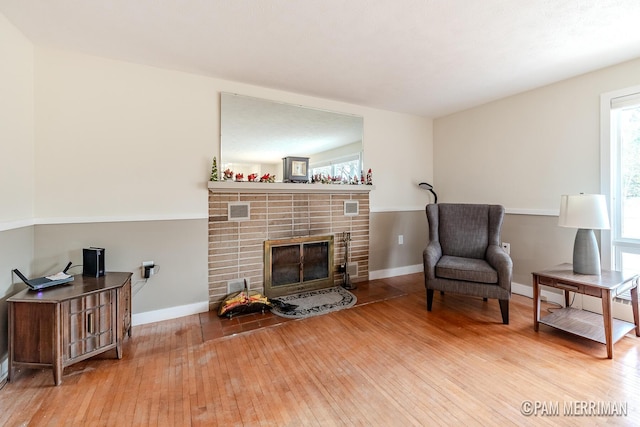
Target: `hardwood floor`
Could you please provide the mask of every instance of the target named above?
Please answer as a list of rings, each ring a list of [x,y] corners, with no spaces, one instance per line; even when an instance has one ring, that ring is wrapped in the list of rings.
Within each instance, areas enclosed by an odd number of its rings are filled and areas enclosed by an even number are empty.
[[[640,339],[630,334],[614,345],[614,360],[607,359],[605,346],[541,325],[539,333],[532,330],[532,300],[515,294],[511,300],[511,325],[502,325],[498,301],[436,294],[432,313],[427,312],[421,273],[359,284],[357,307],[305,320],[286,320],[269,314],[219,320],[213,312],[134,327],[133,337],[125,341],[123,359],[117,361],[111,353],[65,368],[62,385],[54,388],[51,370],[25,370],[0,391],[0,426],[108,425],[247,426],[368,425],[385,426],[430,425],[640,425]],[[627,416],[571,416],[564,414],[564,406],[573,403],[626,404]],[[526,400],[541,405],[536,416],[524,416],[520,410]],[[543,403],[547,409],[557,406],[560,414],[542,413]]]

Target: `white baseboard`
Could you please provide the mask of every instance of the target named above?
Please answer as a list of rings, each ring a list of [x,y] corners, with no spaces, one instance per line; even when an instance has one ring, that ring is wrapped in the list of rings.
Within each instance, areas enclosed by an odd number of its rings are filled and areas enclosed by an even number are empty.
[[[418,265],[413,265],[381,270],[371,271],[369,273],[369,280],[381,279],[385,278],[392,277],[421,272],[423,271],[423,264],[416,264]]]
[[[208,301],[204,301],[196,303],[146,312],[134,314],[132,316],[132,324],[133,326],[156,322],[206,312],[209,310],[209,305]]]
[[[8,375],[8,357],[6,357],[1,361],[0,366],[0,389],[2,388],[7,379]]]
[[[423,271],[423,265],[421,264],[381,270],[371,271],[369,275],[370,280],[380,279],[421,272]],[[512,293],[525,296],[533,299],[533,289],[531,285],[526,285],[515,282],[512,282]],[[564,294],[551,292],[543,289],[542,292],[542,296],[546,297],[547,301],[555,303],[564,306]]]

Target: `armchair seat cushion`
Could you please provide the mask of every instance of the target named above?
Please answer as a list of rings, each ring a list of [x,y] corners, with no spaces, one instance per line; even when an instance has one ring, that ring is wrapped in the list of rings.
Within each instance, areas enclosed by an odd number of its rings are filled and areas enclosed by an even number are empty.
[[[459,257],[455,256],[443,255],[437,263],[435,267],[435,276],[439,278],[456,280],[488,284],[498,284],[498,273],[485,260],[481,259]]]

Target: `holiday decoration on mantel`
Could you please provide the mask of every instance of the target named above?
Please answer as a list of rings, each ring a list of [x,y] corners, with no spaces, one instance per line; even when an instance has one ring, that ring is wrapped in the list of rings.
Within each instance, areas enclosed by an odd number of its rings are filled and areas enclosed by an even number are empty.
[[[340,175],[333,176],[322,174],[314,174],[311,178],[311,183],[333,184],[352,185],[365,185],[365,180],[364,175],[361,171],[361,176],[359,179],[357,175],[355,175],[351,178]]]
[[[218,175],[217,160],[215,156],[213,158],[211,175],[210,177],[210,181],[218,181]]]
[[[369,169],[366,178],[366,184],[368,185],[372,185],[372,171],[373,170]]]
[[[224,176],[224,180],[232,180],[233,178],[233,171],[232,171],[228,168],[223,172]]]
[[[268,173],[266,173],[260,178],[260,182],[266,182],[271,183],[275,182],[275,180],[276,176]]]

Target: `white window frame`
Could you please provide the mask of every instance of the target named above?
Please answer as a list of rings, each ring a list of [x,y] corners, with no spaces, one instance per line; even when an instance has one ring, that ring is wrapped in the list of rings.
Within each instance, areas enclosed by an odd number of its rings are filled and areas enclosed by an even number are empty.
[[[315,168],[327,167],[327,166],[331,167],[332,172],[331,176],[335,176],[335,168],[337,165],[345,163],[356,160],[358,161],[362,173],[362,165],[363,165],[361,153],[339,157],[325,160],[315,163],[310,162],[309,169],[312,170]],[[313,175],[313,173],[310,174]]]
[[[602,267],[608,269],[620,269],[621,253],[620,249],[614,250],[614,246],[617,248],[626,247],[626,251],[640,253],[640,248],[637,243],[626,242],[622,239],[616,239],[616,236],[620,236],[621,218],[621,203],[616,196],[620,185],[617,171],[619,167],[618,162],[618,156],[616,151],[617,145],[616,141],[612,141],[612,103],[617,102],[626,97],[640,100],[640,86],[636,86],[607,93],[601,95],[601,115],[600,119],[601,125],[601,157],[601,193],[607,197],[611,223],[611,230],[602,230],[601,237]]]

